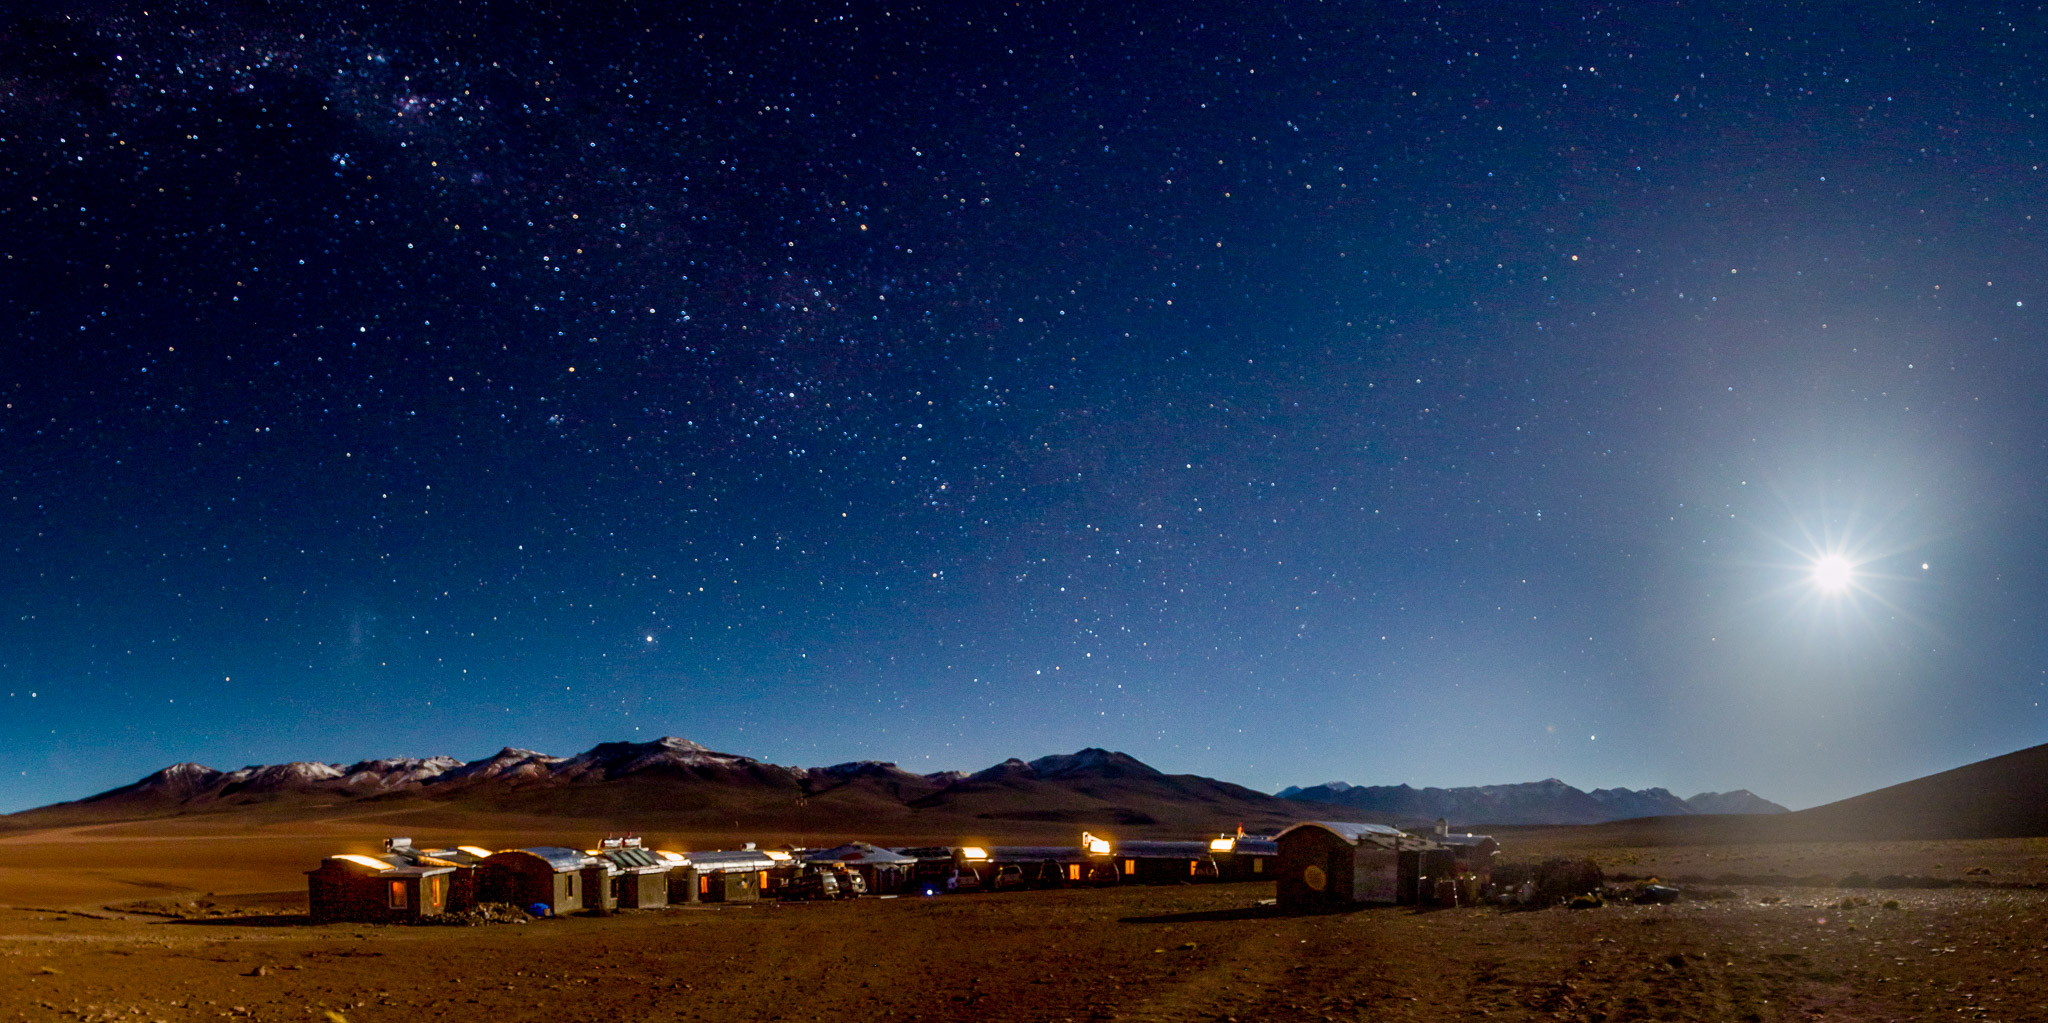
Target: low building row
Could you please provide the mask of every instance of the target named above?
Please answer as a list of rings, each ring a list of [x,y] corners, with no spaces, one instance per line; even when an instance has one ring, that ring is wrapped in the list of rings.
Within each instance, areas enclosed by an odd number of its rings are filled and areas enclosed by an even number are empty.
[[[1485,870],[1496,847],[1489,838],[1461,845],[1446,832],[1429,838],[1378,825],[1304,822],[1273,836],[1227,835],[1200,841],[1111,841],[1085,832],[1076,846],[943,846],[888,849],[857,841],[829,849],[755,849],[678,852],[647,848],[639,838],[608,838],[591,850],[546,846],[493,850],[472,846],[420,849],[408,838],[388,838],[380,855],[342,854],[327,857],[308,876],[310,912],[314,921],[410,922],[492,903],[508,903],[540,916],[591,910],[652,909],[674,904],[740,902],[771,898],[824,898],[860,894],[937,894],[1018,888],[1277,880],[1282,905],[1317,906],[1356,902],[1456,901],[1459,882]]]

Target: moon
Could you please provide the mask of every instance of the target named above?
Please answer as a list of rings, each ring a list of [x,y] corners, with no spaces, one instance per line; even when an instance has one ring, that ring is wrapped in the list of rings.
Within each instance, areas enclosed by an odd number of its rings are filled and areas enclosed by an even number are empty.
[[[1824,594],[1839,594],[1847,591],[1854,582],[1854,567],[1848,559],[1839,554],[1829,553],[1816,558],[1811,568],[1811,578],[1814,586]]]

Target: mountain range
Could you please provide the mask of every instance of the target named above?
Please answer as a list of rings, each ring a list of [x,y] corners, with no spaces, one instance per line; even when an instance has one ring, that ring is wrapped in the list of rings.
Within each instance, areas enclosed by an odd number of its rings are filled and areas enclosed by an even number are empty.
[[[506,827],[584,830],[601,818],[625,827],[725,833],[826,834],[951,840],[966,836],[1070,842],[1078,827],[1113,827],[1123,837],[1182,837],[1243,827],[1260,832],[1305,819],[1372,821],[1411,826],[1445,818],[1462,827],[1590,824],[1626,844],[2019,837],[2048,835],[2048,745],[2036,746],[1806,810],[1789,812],[1744,790],[1678,798],[1663,788],[1581,791],[1558,780],[1452,789],[1330,784],[1284,790],[1284,798],[1198,775],[1166,774],[1126,754],[1097,748],[1030,760],[1011,759],[977,772],[914,773],[887,762],[859,761],[812,769],[776,765],[678,739],[604,743],[573,757],[557,757],[513,747],[469,764],[451,757],[377,759],[348,764],[301,762],[220,771],[192,762],[172,765],[130,784],[76,801],[0,816],[0,830],[235,814],[236,826],[293,819],[375,818],[376,826],[445,826],[459,812]]]
[[[106,793],[0,818],[16,826],[250,811],[289,815],[356,806],[381,812],[438,807],[582,818],[624,816],[684,826],[732,825],[831,827],[852,823],[905,833],[961,829],[1046,833],[1072,825],[1199,833],[1236,826],[1266,828],[1320,816],[1418,825],[1443,816],[1461,824],[1579,824],[1642,816],[1718,812],[1780,812],[1784,809],[1743,792],[1678,799],[1663,789],[1582,791],[1558,781],[1447,790],[1334,783],[1272,795],[1202,776],[1166,774],[1126,754],[1097,748],[1025,761],[1013,758],[980,771],[919,774],[884,761],[856,761],[824,767],[790,767],[712,750],[687,739],[669,737],[649,742],[608,742],[568,758],[512,747],[471,763],[446,756],[362,760],[355,763],[294,762],[221,771],[196,763],[175,764]]]
[[[1710,814],[1776,814],[1790,811],[1743,789],[1724,793],[1704,792],[1683,800],[1661,786],[1640,790],[1617,788],[1584,791],[1553,778],[1537,782],[1453,788],[1415,788],[1405,784],[1392,786],[1357,786],[1339,781],[1304,788],[1288,787],[1277,794],[1282,798],[1347,807],[1367,815],[1402,818],[1443,819],[1477,825],[1530,825],[1591,824],[1632,818]]]
[[[886,762],[860,761],[810,768],[776,765],[670,736],[650,742],[609,742],[569,758],[509,747],[488,758],[466,763],[447,756],[366,760],[351,764],[298,762],[221,771],[196,763],[178,763],[110,791],[0,818],[15,827],[248,811],[290,816],[360,806],[381,812],[440,807],[573,818],[618,817],[685,827],[866,828],[905,834],[916,832],[1063,833],[1072,825],[1124,824],[1128,829],[1202,833],[1233,826],[1272,827],[1301,817],[1300,805],[1236,785],[1194,775],[1167,775],[1123,753],[1094,748],[1027,761],[1011,759],[982,771],[918,774]]]

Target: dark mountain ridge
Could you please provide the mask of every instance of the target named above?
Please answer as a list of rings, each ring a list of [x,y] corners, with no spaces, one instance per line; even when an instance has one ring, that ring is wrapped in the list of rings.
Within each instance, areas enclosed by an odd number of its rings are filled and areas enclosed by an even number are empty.
[[[1786,808],[1743,790],[1726,793],[1705,793],[1683,800],[1664,788],[1580,790],[1555,778],[1536,782],[1452,788],[1416,788],[1405,784],[1390,786],[1357,786],[1339,781],[1305,788],[1291,787],[1278,793],[1282,798],[1346,807],[1362,813],[1426,819],[1444,818],[1464,826],[1592,824],[1643,817],[1703,814],[1775,814],[1788,812]]]
[[[979,772],[918,774],[884,761],[860,761],[813,768],[783,766],[712,750],[688,739],[668,737],[648,742],[607,742],[571,758],[509,747],[474,763],[447,757],[379,759],[347,764],[308,762],[253,766],[226,772],[191,763],[173,765],[123,787],[3,818],[16,826],[146,818],[267,808],[280,812],[363,804],[457,805],[484,810],[569,816],[652,815],[678,822],[789,821],[824,827],[853,822],[879,827],[911,827],[948,818],[1045,825],[1107,823],[1214,830],[1240,824],[1281,825],[1302,814],[1303,806],[1239,786],[1193,775],[1167,775],[1124,753],[1094,748],[1032,760],[1011,759]]]

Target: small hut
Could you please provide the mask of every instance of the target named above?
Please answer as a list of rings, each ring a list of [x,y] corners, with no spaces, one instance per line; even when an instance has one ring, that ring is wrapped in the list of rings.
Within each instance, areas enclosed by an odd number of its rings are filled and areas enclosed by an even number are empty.
[[[695,874],[697,902],[733,902],[758,900],[767,886],[770,873],[779,868],[780,862],[762,851],[751,849],[733,851],[694,852],[690,854],[690,870]]]
[[[416,847],[410,837],[392,837],[385,840],[385,860],[403,865],[449,867],[455,869],[450,879],[446,911],[452,913],[462,913],[474,908],[479,901],[477,887],[483,861],[491,855],[491,850],[470,846],[422,850]]]
[[[918,859],[862,842],[855,841],[830,849],[808,851],[801,857],[806,863],[837,864],[861,876],[869,894],[899,893],[908,887]]]
[[[410,922],[442,914],[446,908],[454,867],[410,865],[364,855],[344,854],[324,858],[320,868],[307,872],[310,914],[315,924],[342,921],[377,923]]]
[[[585,908],[587,884],[584,867],[593,865],[590,857],[580,850],[560,847],[534,847],[499,851],[484,859],[478,883],[480,901],[512,903],[540,915],[557,915]]]
[[[1360,903],[1409,903],[1418,901],[1426,872],[1439,857],[1448,862],[1447,850],[1428,839],[1416,837],[1386,825],[1362,823],[1315,821],[1294,824],[1277,835],[1278,856],[1275,869],[1279,905],[1286,908],[1329,908]]]
[[[612,879],[616,905],[623,908],[663,908],[669,904],[669,873],[672,863],[657,852],[645,848],[638,837],[608,838],[601,843],[599,856],[619,871]]]

